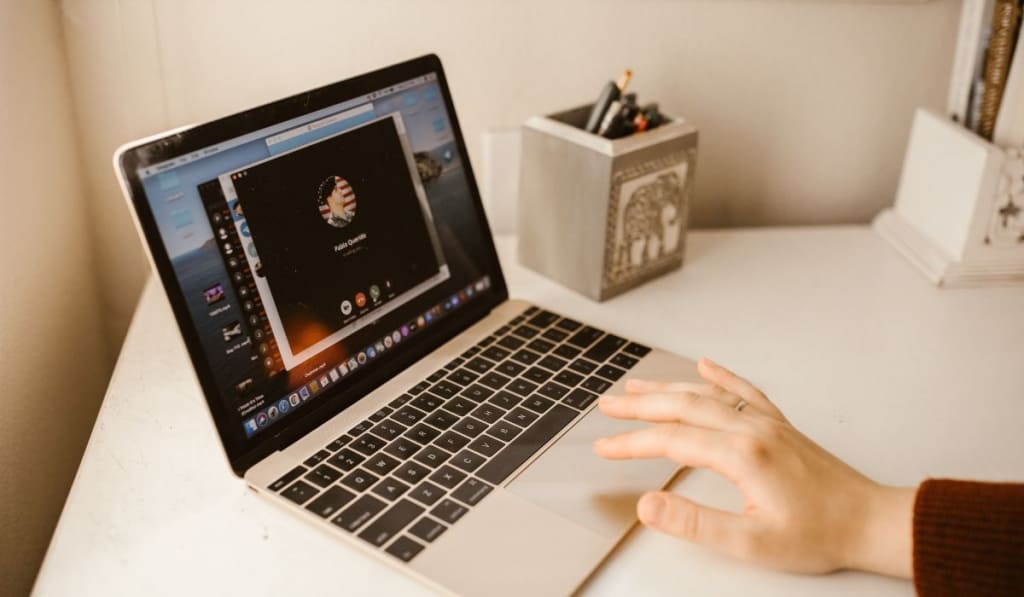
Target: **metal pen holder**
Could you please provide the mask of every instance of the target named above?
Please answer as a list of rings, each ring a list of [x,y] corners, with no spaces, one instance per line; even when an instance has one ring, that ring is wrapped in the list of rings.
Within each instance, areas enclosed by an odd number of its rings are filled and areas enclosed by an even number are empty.
[[[611,141],[582,130],[592,106],[586,105],[555,114],[531,117],[523,126],[519,208],[519,260],[523,265],[600,302],[682,266],[688,215],[694,181],[698,131],[683,120],[670,119],[658,128]]]

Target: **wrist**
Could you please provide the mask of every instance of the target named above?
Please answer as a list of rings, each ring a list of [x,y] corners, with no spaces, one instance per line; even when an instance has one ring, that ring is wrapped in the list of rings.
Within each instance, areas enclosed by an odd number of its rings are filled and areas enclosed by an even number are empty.
[[[908,578],[912,577],[913,541],[913,517],[916,488],[883,486],[875,484],[863,502],[859,524],[855,524],[854,531],[846,564],[847,567],[897,577]]]

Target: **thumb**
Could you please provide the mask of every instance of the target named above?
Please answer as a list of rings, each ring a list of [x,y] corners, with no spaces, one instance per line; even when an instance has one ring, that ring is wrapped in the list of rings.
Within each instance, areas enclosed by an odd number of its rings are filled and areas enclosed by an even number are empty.
[[[655,530],[692,542],[709,546],[730,554],[735,555],[743,551],[743,546],[748,544],[751,532],[748,521],[739,515],[697,504],[685,498],[668,492],[659,491],[645,494],[639,501],[637,507],[638,517],[643,524]]]

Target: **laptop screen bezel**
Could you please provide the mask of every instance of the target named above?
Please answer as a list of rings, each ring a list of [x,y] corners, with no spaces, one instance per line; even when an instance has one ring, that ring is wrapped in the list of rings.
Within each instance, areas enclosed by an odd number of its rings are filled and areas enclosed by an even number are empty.
[[[242,477],[246,470],[270,454],[287,446],[322,424],[478,321],[508,298],[508,293],[441,61],[436,55],[430,54],[275,101],[203,124],[151,138],[122,148],[115,157],[116,172],[122,179],[155,268],[164,288],[225,451],[235,473]],[[353,381],[335,386],[317,403],[278,423],[273,431],[247,438],[239,437],[237,416],[227,411],[202,348],[199,337],[138,174],[139,169],[235,138],[430,73],[436,74],[450,122],[456,146],[462,157],[476,222],[485,238],[483,254],[471,256],[492,282],[488,293],[452,312],[426,333],[387,360],[365,369],[363,375]]]

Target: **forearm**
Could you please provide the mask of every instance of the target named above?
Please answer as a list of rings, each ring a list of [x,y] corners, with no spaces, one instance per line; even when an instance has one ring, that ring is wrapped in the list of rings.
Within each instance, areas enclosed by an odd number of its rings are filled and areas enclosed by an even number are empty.
[[[855,527],[852,531],[848,556],[848,567],[901,578],[910,578],[913,570],[913,525],[916,488],[896,487],[878,485],[862,500],[862,509],[855,518]]]

